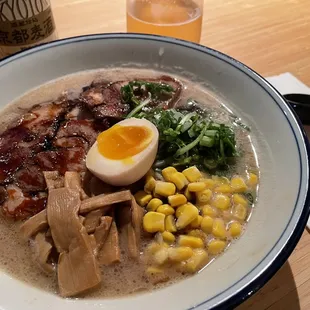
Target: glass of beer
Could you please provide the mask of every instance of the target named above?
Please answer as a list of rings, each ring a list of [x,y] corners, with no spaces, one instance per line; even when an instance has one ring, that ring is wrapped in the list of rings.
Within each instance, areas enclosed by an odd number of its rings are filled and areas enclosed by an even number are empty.
[[[203,12],[203,0],[127,0],[127,31],[129,32],[155,34],[159,35],[168,36],[199,43],[201,35]]]

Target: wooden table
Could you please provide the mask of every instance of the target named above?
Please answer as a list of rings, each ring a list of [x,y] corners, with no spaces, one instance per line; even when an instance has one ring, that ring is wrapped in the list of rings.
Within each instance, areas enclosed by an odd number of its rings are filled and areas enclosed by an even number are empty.
[[[290,72],[310,86],[310,5],[309,0],[205,0],[204,19],[201,44],[208,46],[226,53],[248,65],[261,74],[267,76],[286,72]],[[272,280],[238,309],[262,310],[266,309],[287,310],[310,309],[310,235],[306,230],[295,250],[288,261]],[[60,38],[84,34],[108,32],[126,32],[125,7],[125,0],[52,0],[53,9]]]

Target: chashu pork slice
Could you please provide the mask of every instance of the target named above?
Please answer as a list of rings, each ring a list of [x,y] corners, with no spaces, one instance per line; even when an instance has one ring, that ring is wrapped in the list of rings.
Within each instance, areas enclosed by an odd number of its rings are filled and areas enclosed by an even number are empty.
[[[101,282],[101,277],[99,267],[94,254],[90,238],[80,220],[78,214],[81,203],[79,191],[68,188],[60,188],[58,189],[52,189],[49,193],[47,208],[47,217],[55,247],[60,254],[58,262],[58,283],[61,296],[68,297],[78,295],[98,286]]]

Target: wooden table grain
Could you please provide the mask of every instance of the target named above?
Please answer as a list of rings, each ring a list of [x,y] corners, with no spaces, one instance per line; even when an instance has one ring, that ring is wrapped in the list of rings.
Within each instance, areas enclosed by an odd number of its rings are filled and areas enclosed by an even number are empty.
[[[264,76],[279,74],[283,72],[290,72],[302,81],[310,86],[310,0],[205,0],[203,28],[201,42],[202,44],[226,53],[246,64]],[[306,230],[288,261],[274,277],[257,293],[240,306],[238,310],[262,310],[266,309],[273,310],[310,310],[310,235]],[[125,0],[51,0],[58,31],[60,38],[84,34],[108,32],[126,32],[125,5]]]

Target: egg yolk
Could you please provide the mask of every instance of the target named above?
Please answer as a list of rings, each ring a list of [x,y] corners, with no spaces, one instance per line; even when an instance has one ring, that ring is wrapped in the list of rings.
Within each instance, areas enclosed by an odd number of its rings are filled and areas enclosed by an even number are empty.
[[[101,155],[109,159],[118,160],[127,159],[139,153],[145,149],[151,142],[152,138],[152,131],[148,128],[144,126],[126,126],[114,125],[114,126],[100,134],[97,139],[98,145],[98,149]]]

